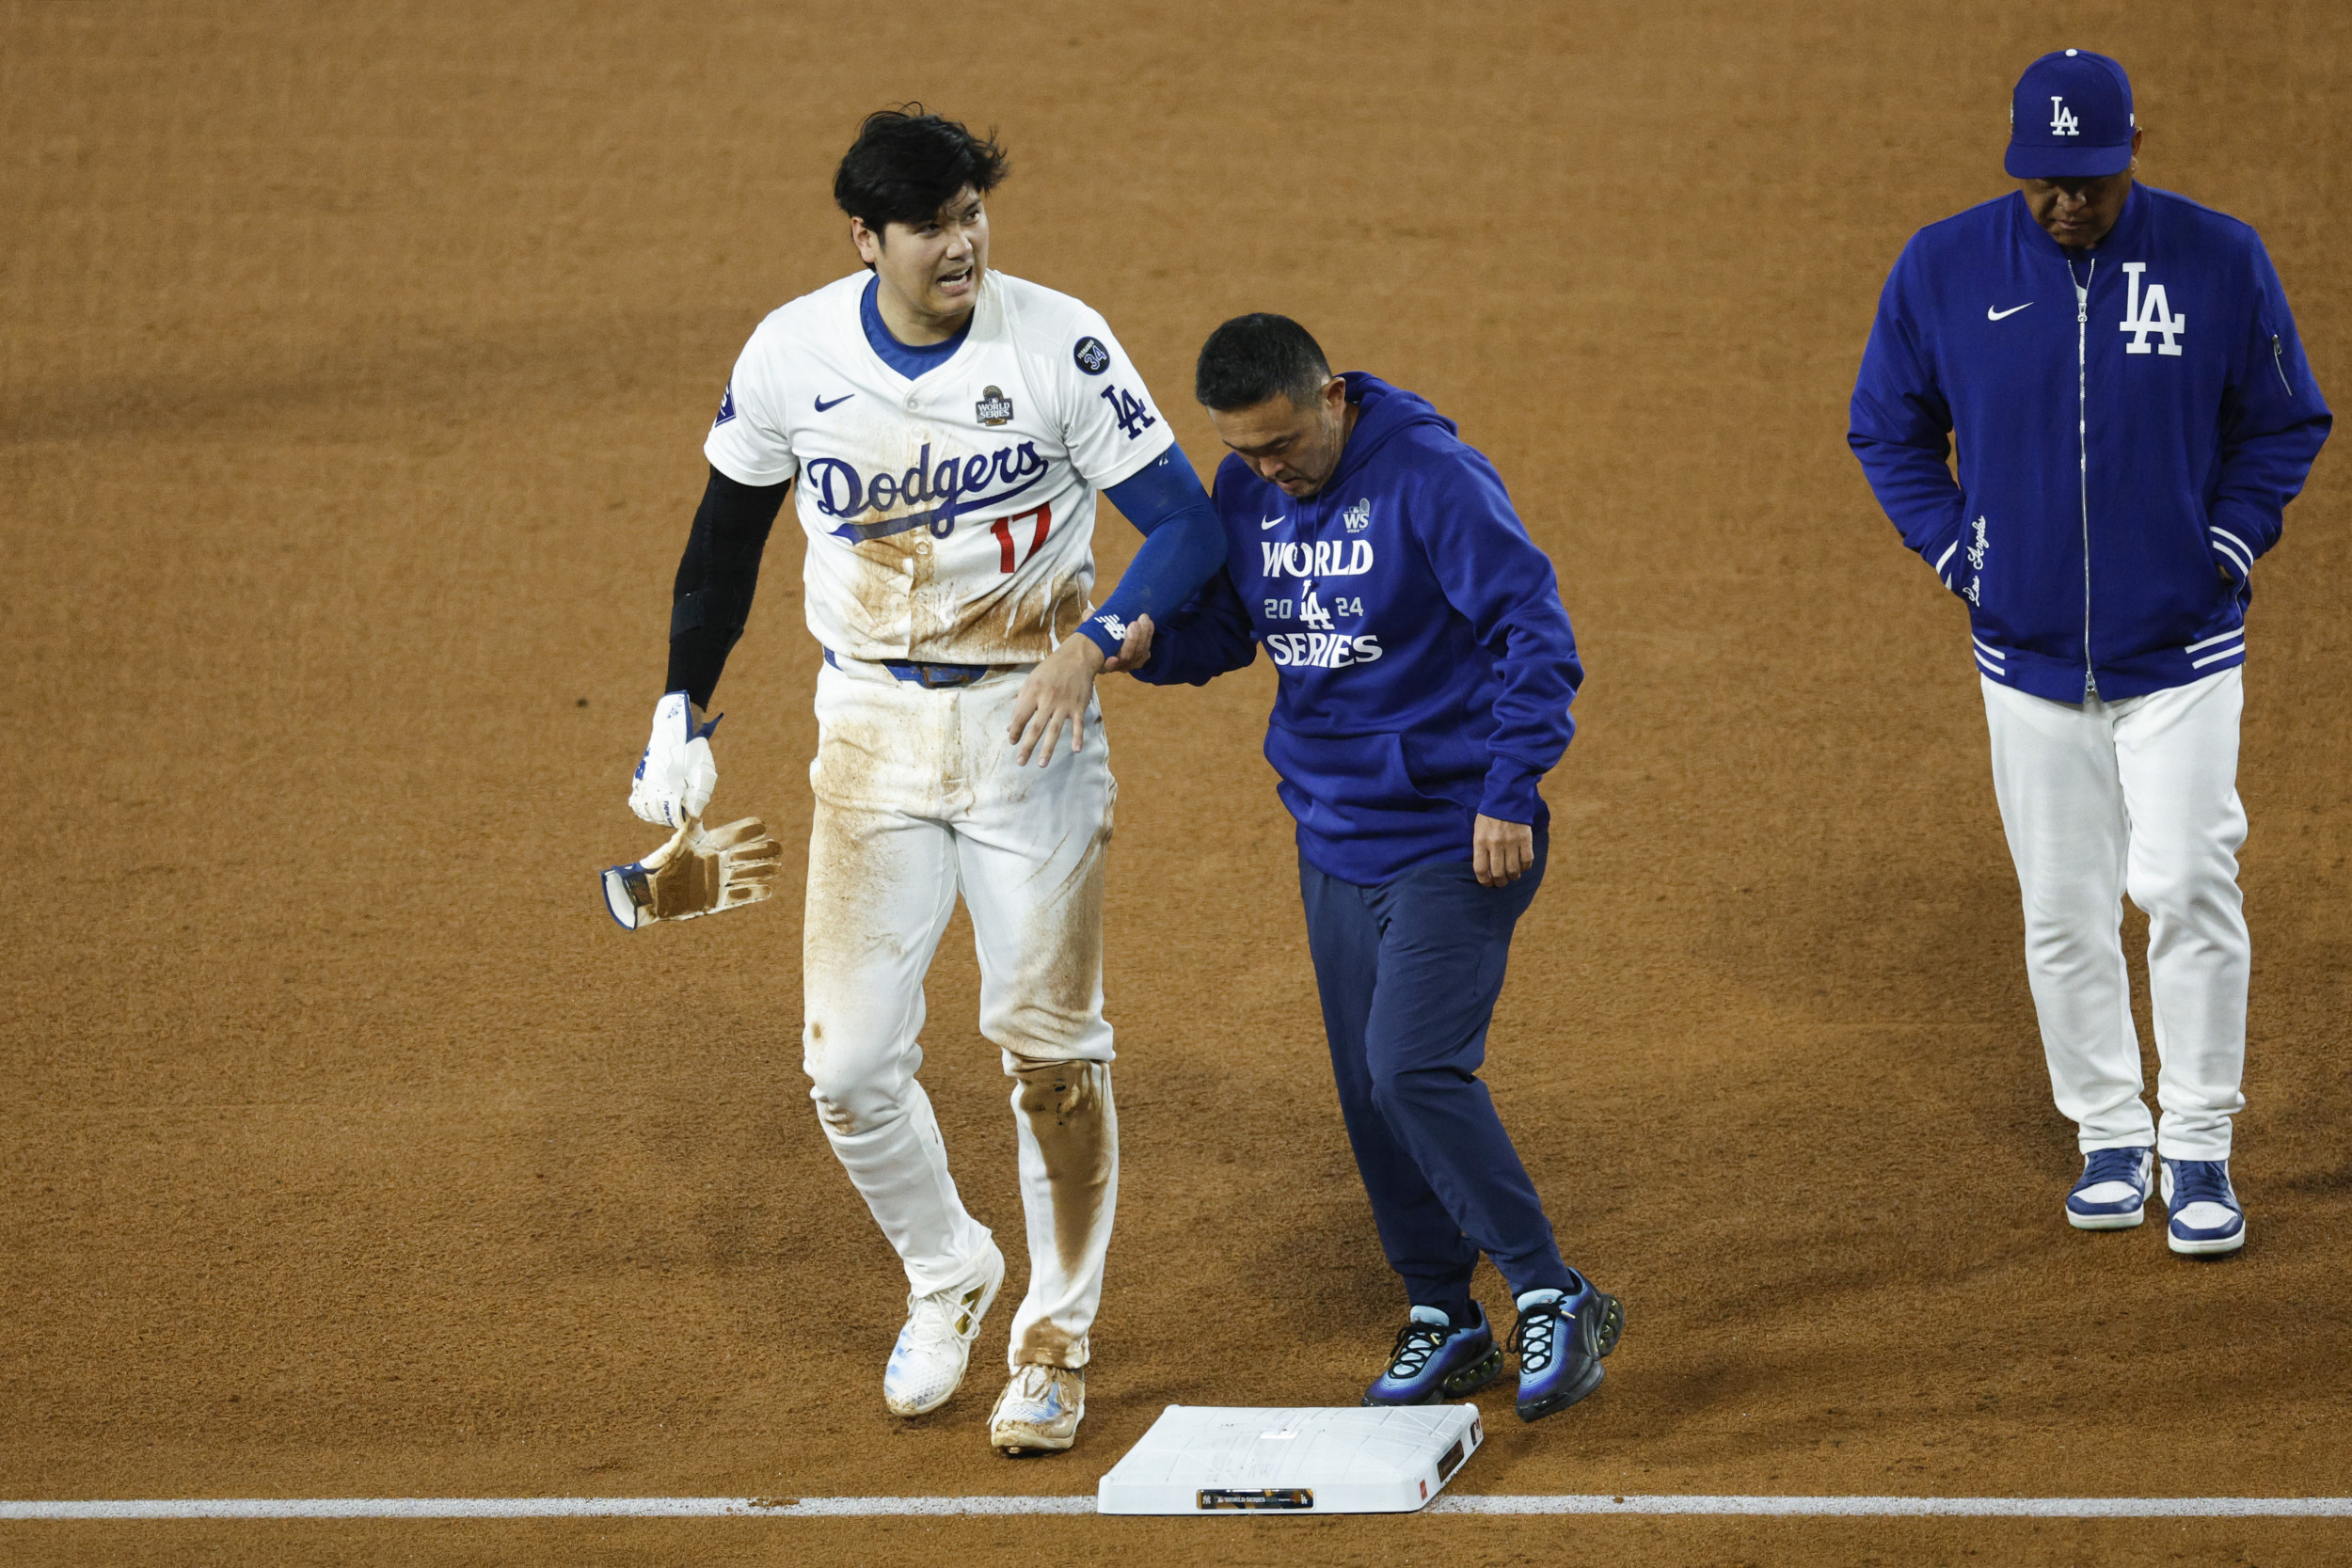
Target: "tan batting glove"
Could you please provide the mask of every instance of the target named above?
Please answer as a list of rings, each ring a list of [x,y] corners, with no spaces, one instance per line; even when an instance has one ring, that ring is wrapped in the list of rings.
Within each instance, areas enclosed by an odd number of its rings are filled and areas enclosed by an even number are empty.
[[[745,818],[705,832],[698,817],[690,817],[663,846],[638,863],[613,866],[602,873],[602,886],[609,911],[625,929],[635,930],[659,921],[684,920],[759,902],[772,895],[784,851],[757,818]]]

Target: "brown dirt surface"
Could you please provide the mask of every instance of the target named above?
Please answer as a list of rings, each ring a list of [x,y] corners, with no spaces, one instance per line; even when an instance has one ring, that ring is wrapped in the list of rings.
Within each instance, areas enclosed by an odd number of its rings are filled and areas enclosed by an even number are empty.
[[[1996,193],[2008,85],[2036,53],[2073,42],[2120,55],[2137,82],[2149,179],[2256,223],[2282,271],[2322,383],[2349,399],[2352,9],[2307,3],[1443,5],[1210,0],[1180,7],[375,4],[0,3],[0,700],[18,866],[41,886],[0,956],[0,1497],[1083,1494],[1168,1403],[1345,1403],[1370,1374],[1400,1312],[1338,1124],[1297,911],[1290,831],[1257,750],[1271,669],[1174,693],[1104,684],[1121,794],[1105,915],[1125,1172],[1081,1449],[1016,1465],[984,1447],[1008,1304],[951,1406],[903,1423],[878,1398],[903,1280],[823,1141],[798,1073],[799,857],[766,907],[627,937],[603,915],[592,873],[659,842],[623,805],[660,673],[669,581],[704,471],[697,445],[736,352],[763,312],[853,265],[829,180],[861,112],[912,97],[1003,131],[1016,171],[994,203],[996,263],[1104,309],[1197,461],[1217,449],[1187,389],[1200,337],[1246,309],[1301,317],[1338,358],[1425,393],[1497,462],[1562,578],[1592,673],[1553,802],[1553,869],[1519,936],[1487,1076],[1574,1260],[1627,1300],[1630,1326],[1596,1399],[1531,1428],[1496,1393],[1463,1492],[2340,1495],[2352,1371],[2341,1259],[2352,1209],[2347,1013],[2346,461],[2330,451],[2259,577],[2243,770],[2256,977],[2238,1173],[2253,1240],[2232,1262],[2178,1262],[2157,1228],[2087,1237],[2058,1222],[2074,1144],[2048,1102],[1962,618],[1881,518],[1843,442],[1845,403],[1883,271],[1915,228]],[[2352,1561],[2352,1524],[1427,1518],[0,1526],[10,1563],[1085,1560],[2198,1563]],[[720,807],[805,843],[816,675],[787,531],[722,689]],[[1008,1084],[974,1025],[977,976],[961,916],[933,973],[927,1080],[975,1212],[1019,1240]],[[1134,535],[1105,516],[1106,578]]]

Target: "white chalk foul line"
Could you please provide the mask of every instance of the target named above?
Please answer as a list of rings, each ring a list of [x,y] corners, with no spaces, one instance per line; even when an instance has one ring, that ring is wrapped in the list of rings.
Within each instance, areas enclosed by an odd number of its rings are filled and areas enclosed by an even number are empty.
[[[254,1519],[487,1519],[674,1517],[843,1517],[909,1515],[1093,1514],[1096,1501],[1090,1497],[679,1497],[260,1498],[55,1501],[0,1501],[0,1520]]]
[[[254,1498],[101,1500],[0,1500],[0,1521],[327,1519],[479,1519],[695,1517],[819,1518],[832,1517],[1093,1514],[1096,1504],[1091,1497],[984,1497],[317,1498]],[[1444,1514],[1725,1515],[1818,1517],[2017,1517],[2052,1518],[2352,1517],[2352,1497],[2011,1498],[1997,1497],[1569,1495],[1497,1496],[1448,1495],[1434,1501],[1424,1512]]]
[[[2277,1516],[2281,1517],[2352,1517],[2352,1497],[2015,1498],[1991,1497],[1731,1496],[1504,1496],[1448,1495],[1428,1505],[1429,1513],[1486,1514],[1688,1514],[1849,1517],[1873,1516],[2131,1518]]]

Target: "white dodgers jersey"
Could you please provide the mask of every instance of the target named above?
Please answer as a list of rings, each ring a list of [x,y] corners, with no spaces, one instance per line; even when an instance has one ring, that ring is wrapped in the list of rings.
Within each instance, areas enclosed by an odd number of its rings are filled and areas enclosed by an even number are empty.
[[[807,626],[824,647],[853,659],[1003,665],[1039,660],[1091,612],[1091,535],[1098,491],[1134,475],[1169,448],[1174,437],[1104,319],[1074,298],[993,271],[985,273],[968,334],[949,357],[912,380],[884,361],[866,338],[860,302],[871,276],[864,270],[782,306],[758,325],[741,355],[704,451],[714,468],[743,484],[768,486],[796,479],[795,507],[807,539],[804,573]]]

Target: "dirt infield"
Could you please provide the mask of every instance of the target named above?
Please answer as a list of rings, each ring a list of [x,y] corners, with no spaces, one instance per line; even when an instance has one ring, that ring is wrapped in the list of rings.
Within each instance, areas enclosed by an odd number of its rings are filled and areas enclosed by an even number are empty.
[[[1198,462],[1217,444],[1186,391],[1201,335],[1240,309],[1295,314],[1343,361],[1425,393],[1497,462],[1560,574],[1591,673],[1553,804],[1551,878],[1521,929],[1487,1075],[1575,1261],[1626,1299],[1629,1328],[1596,1399],[1533,1428],[1486,1397],[1492,1440],[1457,1490],[2010,1496],[2342,1495],[2352,1397],[2346,853],[2352,847],[2345,454],[2328,452],[2257,580],[2243,774],[2256,986],[2237,1169],[2253,1239],[2233,1261],[2176,1261],[2158,1230],[2086,1236],[2058,1220],[2074,1143],[2048,1103],[1963,619],[1882,519],[1843,444],[1845,402],[1881,277],[1914,228],[1996,192],[2007,86],[2034,53],[2074,42],[2125,61],[2149,131],[2143,176],[2256,223],[2281,270],[2322,385],[2352,400],[2350,10],[2316,5],[2005,7],[1669,0],[1569,8],[1215,0],[1139,13],[1061,1],[950,12],[850,5],[0,5],[0,636],[19,905],[0,969],[0,1497],[1083,1493],[1167,1403],[1326,1403],[1354,1397],[1400,1309],[1340,1132],[1307,968],[1288,825],[1258,752],[1271,670],[1173,693],[1104,683],[1120,800],[1105,920],[1126,1171],[1081,1449],[1015,1465],[984,1448],[1002,1321],[946,1411],[898,1422],[877,1397],[904,1283],[819,1133],[798,1071],[799,890],[728,920],[625,937],[600,912],[591,871],[658,841],[625,812],[710,410],[744,335],[765,310],[853,265],[827,191],[858,114],[911,96],[1003,131],[1016,171],[994,203],[996,265],[1085,297],[1113,321]],[[1846,1563],[2352,1561],[2348,1523],[1426,1519],[0,1525],[7,1561],[565,1563],[1082,1559]],[[801,625],[796,544],[779,532],[751,631],[723,682],[720,808],[805,840],[816,651]],[[926,1077],[974,1212],[1018,1238],[1008,1084],[977,1032],[970,932],[960,915],[933,973]],[[1135,536],[1105,515],[1106,579]]]

